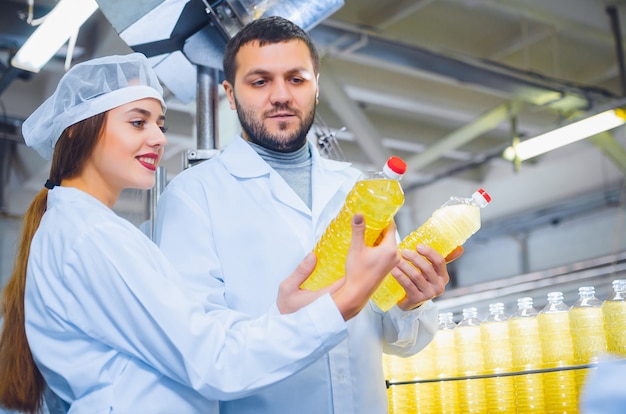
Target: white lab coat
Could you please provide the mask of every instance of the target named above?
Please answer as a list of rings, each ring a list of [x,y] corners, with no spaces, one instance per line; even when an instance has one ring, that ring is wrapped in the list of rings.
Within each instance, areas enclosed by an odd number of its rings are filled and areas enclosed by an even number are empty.
[[[314,247],[316,241],[344,203],[346,195],[361,173],[346,163],[323,159],[312,145],[312,209],[308,208],[277,172],[270,167],[241,137],[236,137],[220,155],[184,171],[172,180],[161,196],[157,210],[156,231],[157,243],[208,307],[222,306],[254,316],[259,315],[273,302],[278,285]],[[387,413],[387,399],[381,359],[382,350],[398,355],[410,355],[421,349],[431,341],[437,328],[437,309],[430,300],[414,311],[404,312],[395,307],[385,314],[371,304],[349,323],[349,337],[321,359],[297,374],[250,397],[220,404],[220,414],[316,414],[333,413],[340,414]],[[285,349],[291,348],[289,337],[283,337]]]
[[[217,399],[235,398],[282,379],[316,360],[347,335],[346,323],[328,294],[295,314],[281,315],[271,303],[254,321],[240,313],[207,312],[185,291],[180,277],[155,244],[136,228],[90,195],[74,188],[57,187],[48,193],[48,207],[31,245],[25,296],[26,333],[34,357],[51,390],[62,400],[70,404],[70,413],[149,413],[180,414],[217,413]],[[283,349],[285,336],[290,339],[289,350]],[[50,400],[48,407],[65,406]]]

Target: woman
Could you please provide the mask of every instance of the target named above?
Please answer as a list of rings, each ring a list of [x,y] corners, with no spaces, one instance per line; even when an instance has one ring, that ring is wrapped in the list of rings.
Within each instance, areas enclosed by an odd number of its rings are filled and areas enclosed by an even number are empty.
[[[51,412],[217,413],[216,399],[236,398],[291,375],[319,357],[347,336],[346,321],[358,313],[384,276],[399,262],[393,225],[378,248],[368,248],[363,243],[363,218],[355,215],[352,246],[344,280],[325,292],[310,292],[297,289],[314,267],[315,257],[307,257],[279,289],[276,307],[255,320],[217,308],[205,310],[193,300],[192,292],[183,292],[181,279],[154,244],[130,223],[114,214],[112,208],[124,188],[149,189],[153,184],[155,171],[166,143],[163,93],[154,73],[143,54],[101,58],[78,64],[65,74],[53,95],[23,123],[25,141],[45,158],[52,158],[50,177],[27,211],[14,272],[2,295],[4,323],[0,344],[0,402],[8,408],[33,413],[42,407],[44,390],[46,405]],[[257,338],[262,331],[265,341],[246,341],[252,331]],[[290,338],[288,344],[278,338]]]

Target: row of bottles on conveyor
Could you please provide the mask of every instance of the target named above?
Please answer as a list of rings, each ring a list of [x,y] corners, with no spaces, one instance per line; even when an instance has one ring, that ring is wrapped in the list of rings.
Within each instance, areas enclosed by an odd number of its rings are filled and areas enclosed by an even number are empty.
[[[504,303],[489,304],[489,315],[483,320],[479,319],[476,307],[464,308],[462,319],[457,325],[451,313],[440,313],[439,318],[439,330],[431,343],[416,355],[408,358],[384,355],[384,367],[389,386],[389,414],[439,413],[578,413],[578,400],[588,369],[570,369],[596,363],[598,357],[608,352],[626,358],[626,279],[613,280],[613,293],[606,301],[597,300],[593,286],[579,287],[579,298],[571,307],[565,304],[562,292],[552,292],[547,295],[547,304],[542,310],[536,310],[531,297],[518,298],[516,311],[511,315],[506,314]],[[471,377],[467,379],[449,380],[457,377]]]

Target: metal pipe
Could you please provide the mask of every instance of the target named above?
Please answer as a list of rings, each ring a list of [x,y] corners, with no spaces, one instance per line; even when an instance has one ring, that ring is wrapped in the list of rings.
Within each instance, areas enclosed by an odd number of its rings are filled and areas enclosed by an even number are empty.
[[[367,60],[380,64],[381,62],[398,68],[434,73],[438,77],[451,79],[456,83],[474,85],[514,96],[518,99],[534,105],[565,107],[570,110],[583,109],[593,105],[596,100],[601,102],[606,100],[607,93],[593,88],[581,88],[564,83],[557,79],[553,79],[530,72],[486,60],[450,56],[434,52],[428,49],[408,45],[399,41],[386,39],[379,34],[357,26],[328,19],[311,30],[310,34],[321,49],[331,56],[345,60],[356,58],[360,62]],[[365,46],[347,55],[343,52],[349,39],[361,42],[361,35],[367,35],[368,40]],[[338,39],[342,41],[341,45],[332,43]]]
[[[17,142],[14,141],[6,140],[0,137],[0,213],[4,213],[8,211],[8,188],[10,172],[12,161],[12,157],[15,156]]]
[[[197,105],[196,109],[197,119],[197,149],[214,149],[218,148],[217,110],[218,100],[218,91],[217,86],[219,73],[218,69],[207,67],[208,66],[197,65]]]
[[[396,386],[429,383],[453,381],[457,381],[494,378],[509,377],[513,377],[525,375],[543,374],[544,373],[568,371],[593,369],[597,367],[598,363],[591,363],[578,365],[536,369],[520,371],[496,373],[492,374],[469,375],[465,376],[440,378],[425,379],[421,379],[406,381],[386,381],[387,389],[391,386]],[[619,359],[618,364],[625,364],[626,361],[620,360]]]
[[[621,32],[619,18],[617,9],[613,4],[605,8],[609,16],[616,50],[616,58],[619,70],[619,75],[621,86],[621,92],[622,96],[626,96],[626,72]]]
[[[165,187],[167,183],[166,176],[167,178],[166,169],[167,168],[159,166],[155,173],[155,183],[149,194],[150,198],[150,237],[154,242],[155,232],[155,220],[158,200]]]

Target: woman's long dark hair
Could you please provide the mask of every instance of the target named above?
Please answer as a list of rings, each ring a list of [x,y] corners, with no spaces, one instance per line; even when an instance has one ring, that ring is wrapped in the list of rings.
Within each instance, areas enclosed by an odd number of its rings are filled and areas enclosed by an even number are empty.
[[[35,197],[25,214],[13,271],[11,277],[2,292],[1,301],[1,310],[4,318],[0,340],[0,404],[6,408],[30,414],[34,414],[41,410],[45,385],[45,380],[36,365],[28,345],[25,329],[24,303],[27,268],[31,242],[46,210],[48,189],[44,187]],[[50,171],[50,181],[60,184],[65,179],[79,175],[92,153],[104,129],[106,121],[106,113],[101,113],[66,128],[56,144]]]

